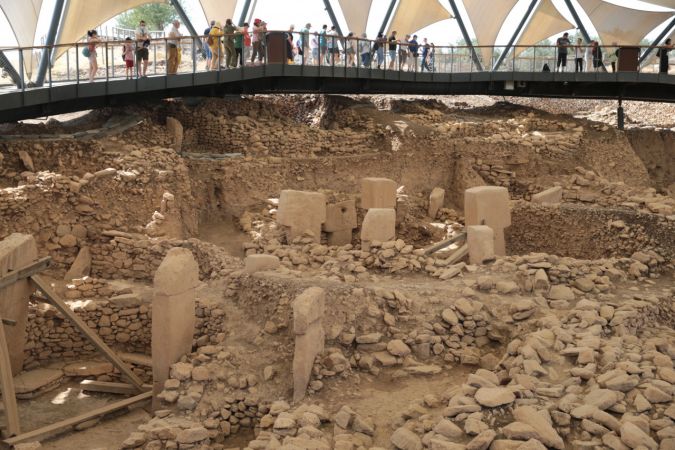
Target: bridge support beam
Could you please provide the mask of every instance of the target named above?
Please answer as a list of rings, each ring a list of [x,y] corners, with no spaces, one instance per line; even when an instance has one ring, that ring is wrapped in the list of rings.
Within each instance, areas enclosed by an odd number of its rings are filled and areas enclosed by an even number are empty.
[[[238,23],[238,26],[241,27],[246,23],[248,13],[249,13],[250,8],[251,4],[251,0],[245,0],[244,6],[243,6]]]
[[[471,54],[475,65],[479,71],[483,71],[483,68],[481,64],[472,42],[456,4],[455,0],[449,0],[450,5],[463,37],[466,44],[470,49]]]
[[[57,33],[62,20],[65,2],[65,0],[56,0],[47,37],[45,44],[46,48],[43,49],[36,77],[35,86],[42,86],[44,83],[45,77],[51,61],[51,53],[55,50],[51,47],[54,45]]]
[[[619,101],[617,111],[617,126],[619,130],[624,130],[625,118],[624,113],[624,109],[622,105],[622,101],[620,98]]]
[[[384,35],[387,25],[389,22],[394,11],[397,1],[398,0],[391,0],[383,21],[381,26],[379,30],[379,33]]]
[[[530,17],[535,7],[539,0],[532,0],[527,10],[517,28],[508,43],[505,49],[503,50],[498,59],[492,68],[492,71],[496,71],[502,63],[513,46],[517,38]]]
[[[198,34],[182,6],[178,0],[170,0],[171,5],[173,6],[180,18],[183,24],[185,25],[193,39],[193,43],[196,43],[199,52],[203,55],[205,54],[203,47],[202,39],[200,34]]]
[[[327,12],[333,25],[333,27],[334,25],[339,36],[343,36],[343,34],[340,26],[331,4],[329,0],[324,0],[325,9]]]
[[[660,44],[662,40],[666,37],[675,26],[675,17],[670,22],[654,41],[646,51],[640,56],[639,60],[639,64],[642,64],[648,57],[654,49],[654,48]]]
[[[591,40],[590,36],[587,31],[576,10],[571,0],[564,0],[567,7],[573,17],[576,24],[584,39],[587,44],[590,44]]]

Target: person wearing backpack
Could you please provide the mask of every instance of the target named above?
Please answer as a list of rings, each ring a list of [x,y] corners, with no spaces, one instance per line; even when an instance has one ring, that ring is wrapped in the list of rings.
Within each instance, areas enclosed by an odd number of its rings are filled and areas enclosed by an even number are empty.
[[[220,68],[222,59],[223,59],[224,49],[221,40],[225,33],[222,30],[222,26],[220,22],[216,22],[211,28],[207,41],[212,53],[211,64],[210,70],[216,70]]]
[[[97,56],[97,48],[101,42],[99,38],[96,30],[91,30],[87,32],[87,48],[86,46],[89,62],[89,81],[93,82],[96,75],[98,69]]]
[[[215,24],[215,20],[212,20],[207,28],[205,29],[204,34],[203,45],[205,56],[206,61],[206,65],[205,70],[210,70],[211,65],[212,53],[209,44],[209,37],[211,29]]]

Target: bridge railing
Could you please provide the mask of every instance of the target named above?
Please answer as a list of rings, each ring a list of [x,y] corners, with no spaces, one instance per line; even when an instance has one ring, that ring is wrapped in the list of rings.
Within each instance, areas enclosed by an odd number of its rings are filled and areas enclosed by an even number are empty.
[[[45,85],[96,82],[145,76],[158,76],[195,73],[212,70],[231,70],[247,66],[278,64],[330,67],[343,67],[424,73],[471,73],[485,71],[539,72],[544,71],[589,72],[623,70],[632,65],[631,71],[655,73],[664,68],[656,54],[658,49],[672,50],[664,47],[654,48],[645,64],[638,64],[637,59],[650,47],[631,47],[572,45],[564,49],[553,46],[531,45],[508,48],[504,46],[437,46],[429,41],[421,41],[416,44],[403,41],[390,42],[387,37],[374,40],[351,36],[343,37],[324,34],[283,31],[271,31],[260,33],[205,36],[201,37],[155,38],[144,43],[122,40],[104,40],[94,43],[81,42],[51,46],[20,47],[5,47],[0,50],[18,72],[15,77],[6,76],[0,77],[0,88],[5,91],[15,89],[31,89],[37,71],[36,64],[42,51],[61,55],[47,71]],[[666,61],[672,65],[675,50],[666,55]],[[125,59],[125,45],[133,46]],[[627,66],[619,63],[624,51]],[[128,58],[132,58],[133,66],[127,71]],[[147,73],[143,70],[147,54]],[[98,67],[92,71],[94,61]]]

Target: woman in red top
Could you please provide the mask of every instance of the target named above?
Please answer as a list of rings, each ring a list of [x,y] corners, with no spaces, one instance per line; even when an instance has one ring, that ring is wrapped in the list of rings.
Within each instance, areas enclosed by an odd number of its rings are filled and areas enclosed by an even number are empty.
[[[92,83],[96,75],[98,69],[97,58],[97,53],[96,49],[101,42],[99,38],[96,30],[91,30],[87,32],[88,37],[87,42],[88,42],[89,58],[89,81]]]

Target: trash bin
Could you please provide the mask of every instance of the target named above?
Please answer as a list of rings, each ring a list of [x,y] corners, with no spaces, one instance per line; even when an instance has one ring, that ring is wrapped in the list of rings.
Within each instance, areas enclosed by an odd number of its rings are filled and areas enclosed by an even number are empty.
[[[287,62],[286,51],[286,33],[282,32],[270,32],[266,34],[267,57],[267,64],[284,64]]]
[[[636,72],[638,69],[638,64],[640,52],[640,48],[633,46],[623,46],[619,48],[618,60],[618,64],[617,71],[623,71]]]

